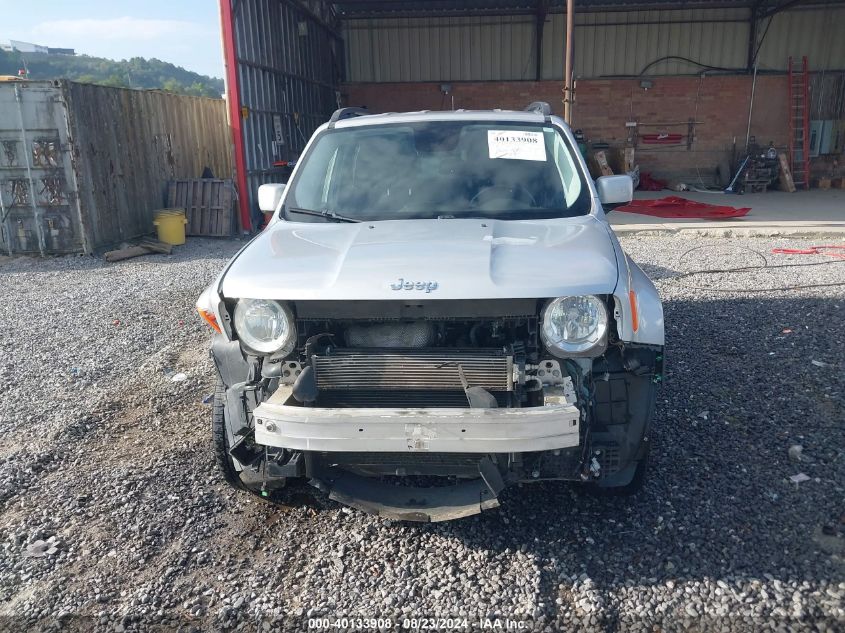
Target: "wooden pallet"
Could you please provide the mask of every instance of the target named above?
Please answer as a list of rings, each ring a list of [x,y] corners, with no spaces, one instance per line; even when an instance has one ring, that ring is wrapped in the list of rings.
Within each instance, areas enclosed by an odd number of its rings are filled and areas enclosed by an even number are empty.
[[[614,174],[614,173],[609,164],[607,154],[604,150],[600,150],[593,153],[593,159],[596,171],[602,176],[609,176]]]
[[[234,235],[234,186],[232,180],[214,179],[171,180],[168,187],[168,207],[185,209],[187,222],[185,235],[194,236],[205,236],[228,237]]]
[[[779,177],[781,189],[788,192],[795,192],[796,188],[793,181],[791,171],[787,157],[784,153],[778,153],[779,167]]]

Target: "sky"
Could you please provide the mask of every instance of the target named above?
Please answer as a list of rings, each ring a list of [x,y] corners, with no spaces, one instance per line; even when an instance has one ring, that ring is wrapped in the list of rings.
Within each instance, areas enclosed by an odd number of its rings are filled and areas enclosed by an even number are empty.
[[[0,0],[0,41],[14,39],[47,46],[74,48],[78,53],[118,60],[134,57],[157,58],[202,74],[223,78],[223,69],[218,0],[72,0]]]

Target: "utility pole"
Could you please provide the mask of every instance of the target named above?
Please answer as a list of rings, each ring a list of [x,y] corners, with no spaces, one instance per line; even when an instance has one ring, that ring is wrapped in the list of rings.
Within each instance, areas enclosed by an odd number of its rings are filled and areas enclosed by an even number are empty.
[[[574,99],[572,81],[573,26],[574,16],[574,0],[567,0],[566,27],[565,55],[564,72],[564,86],[563,91],[564,119],[567,124],[571,124],[572,112],[572,104]]]

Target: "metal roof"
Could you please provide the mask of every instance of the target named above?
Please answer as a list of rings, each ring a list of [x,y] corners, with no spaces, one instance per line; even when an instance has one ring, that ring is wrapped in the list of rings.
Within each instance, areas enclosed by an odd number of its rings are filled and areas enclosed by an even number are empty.
[[[566,0],[342,0],[332,3],[338,16],[342,19],[377,17],[449,16],[456,15],[515,15],[565,11]],[[757,6],[758,11],[774,11],[799,5],[815,5],[836,3],[838,0],[721,0],[575,0],[576,10],[604,11],[662,9],[740,8]]]
[[[539,10],[557,11],[565,10],[567,0],[344,0],[333,3],[339,16],[345,18],[420,16],[440,16],[470,14],[518,14],[535,13]],[[576,0],[576,9],[604,10],[629,10],[637,8],[673,8],[734,7],[747,7],[753,5],[754,1],[744,0],[695,0],[682,2],[678,0]]]

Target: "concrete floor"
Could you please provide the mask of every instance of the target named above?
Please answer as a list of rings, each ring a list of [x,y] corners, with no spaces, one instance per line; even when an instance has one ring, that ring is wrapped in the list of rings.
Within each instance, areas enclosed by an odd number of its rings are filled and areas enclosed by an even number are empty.
[[[812,189],[793,193],[774,191],[765,193],[734,195],[712,193],[663,191],[657,192],[635,192],[635,199],[655,199],[670,196],[678,196],[705,203],[738,207],[751,207],[751,211],[744,217],[717,221],[694,219],[668,219],[630,213],[611,212],[609,219],[617,233],[648,232],[674,232],[692,229],[696,231],[748,233],[757,231],[767,234],[823,234],[840,235],[845,239],[845,190],[837,189],[824,190]]]

